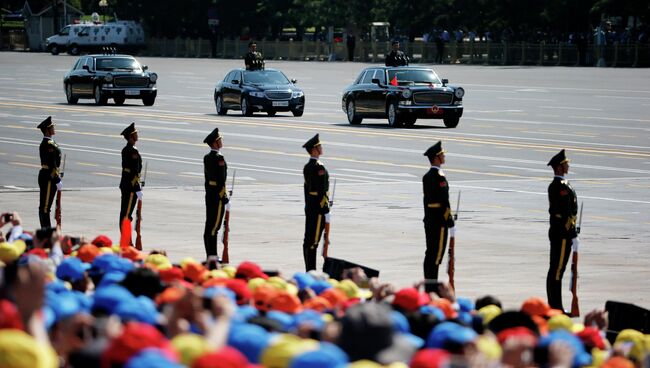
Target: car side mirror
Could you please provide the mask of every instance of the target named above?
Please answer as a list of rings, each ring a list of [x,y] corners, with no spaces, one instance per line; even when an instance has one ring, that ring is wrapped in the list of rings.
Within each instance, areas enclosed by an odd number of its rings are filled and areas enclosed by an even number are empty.
[[[90,69],[88,65],[84,65],[83,64],[82,69],[89,71],[90,71]]]
[[[372,83],[377,85],[381,87],[382,85],[380,79],[376,78],[373,78],[371,81]]]
[[[143,71],[144,71],[148,70],[148,66],[147,65],[143,65],[142,67]]]
[[[230,82],[233,84],[238,84],[236,85],[240,84],[240,81],[235,79],[234,79]]]
[[[449,83],[449,80],[447,79],[442,79],[442,85],[445,86]]]
[[[296,84],[297,83],[297,79],[291,79],[291,83]]]

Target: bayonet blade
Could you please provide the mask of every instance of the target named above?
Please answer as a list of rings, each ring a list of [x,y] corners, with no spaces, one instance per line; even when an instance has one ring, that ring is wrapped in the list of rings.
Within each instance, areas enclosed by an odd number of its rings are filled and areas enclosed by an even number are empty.
[[[141,187],[144,187],[146,182],[147,172],[148,162],[145,161],[144,171],[143,180],[141,182]]]
[[[66,154],[63,155],[63,160],[60,174],[60,178],[63,178],[64,176],[66,160]]]
[[[454,220],[457,220],[459,211],[460,201],[461,196],[461,192],[459,189],[457,200],[457,205],[456,210],[454,214]]]

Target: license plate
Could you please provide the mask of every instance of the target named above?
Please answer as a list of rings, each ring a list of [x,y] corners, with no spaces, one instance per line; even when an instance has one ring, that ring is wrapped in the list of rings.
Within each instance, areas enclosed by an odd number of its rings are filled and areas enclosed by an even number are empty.
[[[139,95],[140,93],[140,91],[138,90],[126,90],[125,93],[127,95]]]
[[[288,106],[288,101],[273,101],[272,104],[272,106],[277,107],[284,107]]]

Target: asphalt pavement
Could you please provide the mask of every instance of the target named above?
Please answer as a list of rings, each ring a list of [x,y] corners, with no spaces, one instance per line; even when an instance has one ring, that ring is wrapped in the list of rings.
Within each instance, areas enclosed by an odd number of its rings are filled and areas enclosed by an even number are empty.
[[[321,159],[337,182],[330,254],[381,270],[381,278],[405,286],[421,278],[424,242],[421,177],[429,168],[422,152],[440,139],[448,153],[446,171],[454,207],[460,190],[456,275],[458,294],[474,297],[493,292],[513,308],[529,295],[545,296],[545,279],[549,257],[546,189],[553,175],[545,163],[563,147],[571,159],[570,179],[584,208],[581,238],[579,284],[582,309],[601,307],[610,299],[650,306],[649,262],[650,210],[650,69],[638,69],[433,65],[440,76],[466,88],[465,113],[456,129],[446,129],[440,120],[419,120],[414,128],[390,129],[385,120],[366,119],[360,126],[350,126],[341,108],[341,92],[368,63],[267,61],[267,68],[281,69],[306,91],[306,111],[299,119],[288,113],[243,117],[236,111],[218,117],[212,97],[214,86],[231,69],[243,66],[243,61],[175,58],[138,58],[159,75],[156,105],[146,108],[139,100],[127,100],[124,106],[95,106],[92,100],[80,100],[79,105],[67,105],[61,79],[77,59],[73,56],[24,53],[0,53],[0,211],[17,210],[30,230],[38,226],[38,146],[42,136],[35,126],[49,114],[57,122],[56,140],[68,157],[64,182],[64,233],[92,236],[102,233],[118,240],[120,152],[125,140],[118,134],[133,120],[140,132],[139,149],[149,168],[145,191],[143,233],[145,249],[166,248],[175,261],[187,256],[203,259],[202,233],[204,220],[202,156],[209,150],[202,140],[215,126],[224,134],[224,153],[230,170],[237,170],[232,219],[231,258],[234,263],[247,259],[291,273],[302,269],[302,168],[308,157],[300,145],[319,132],[326,151]],[[565,275],[565,306],[569,303],[568,270]]]

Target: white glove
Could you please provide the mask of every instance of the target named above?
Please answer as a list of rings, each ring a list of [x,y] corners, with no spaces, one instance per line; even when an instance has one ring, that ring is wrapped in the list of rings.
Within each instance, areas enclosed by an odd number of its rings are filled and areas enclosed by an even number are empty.
[[[328,213],[324,215],[325,219],[326,224],[327,223],[330,223],[330,213]]]
[[[449,238],[450,237],[454,238],[455,236],[456,230],[455,226],[453,227],[452,227],[448,229],[449,234]]]
[[[230,211],[231,207],[231,201],[229,201],[229,202],[225,204],[225,209],[226,211]]]
[[[137,191],[136,193],[137,199],[141,201],[143,196],[143,192],[141,191]]]
[[[579,237],[576,237],[572,239],[572,250],[576,252],[578,251],[580,240],[579,242]]]
[[[61,191],[62,189],[62,181],[59,181],[56,185],[58,191]]]

